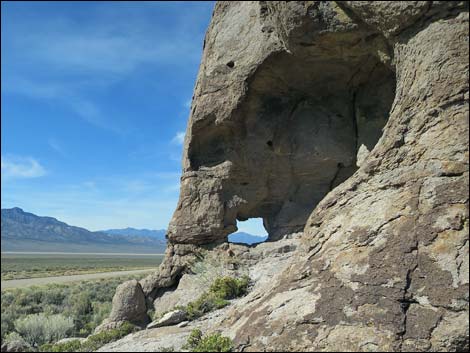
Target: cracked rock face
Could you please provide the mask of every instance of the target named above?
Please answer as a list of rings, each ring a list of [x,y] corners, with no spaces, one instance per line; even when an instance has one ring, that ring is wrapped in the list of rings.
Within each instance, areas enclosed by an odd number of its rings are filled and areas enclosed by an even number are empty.
[[[462,3],[345,2],[330,3],[317,2],[276,5],[267,5],[268,12],[287,22],[282,29],[294,27],[284,40],[290,45],[291,36],[315,43],[323,38],[341,38],[346,30],[348,39],[363,31],[368,32],[362,40],[367,44],[367,37],[385,38],[388,61],[377,64],[377,68],[391,67],[396,79],[395,97],[382,136],[375,146],[361,140],[361,96],[353,84],[356,99],[353,103],[358,134],[355,147],[365,145],[371,152],[359,161],[360,167],[351,177],[328,194],[317,206],[306,222],[302,241],[304,245],[289,268],[279,275],[274,290],[266,290],[262,297],[227,317],[227,333],[245,350],[283,350],[424,351],[468,350],[468,302],[469,298],[468,257],[468,113],[468,8]],[[366,92],[364,99],[372,111],[387,109],[374,101],[374,96]],[[335,101],[331,109],[341,109],[349,100]],[[329,81],[320,80],[324,92],[328,92]],[[341,45],[343,56],[349,57],[347,46]],[[366,113],[363,122],[366,127],[371,113]],[[324,55],[319,48],[310,54]],[[335,90],[343,88],[338,78]],[[383,53],[377,52],[377,58],[383,58]],[[375,88],[374,92],[381,96],[381,91]],[[329,140],[336,147],[334,137]],[[292,126],[289,132],[299,128]]]
[[[295,246],[296,250],[268,280],[256,279],[255,291],[220,314],[212,327],[207,318],[207,328],[216,327],[234,340],[235,349],[247,351],[443,351],[468,350],[469,331],[469,192],[469,100],[468,3],[455,1],[440,2],[305,1],[273,2],[217,2],[205,41],[204,52],[193,99],[184,149],[180,199],[169,228],[169,247],[160,271],[140,282],[148,305],[191,300],[181,296],[180,280],[201,249],[209,250],[236,230],[236,221],[262,216],[271,241],[291,232],[304,231]],[[277,254],[265,253],[262,262],[276,261]],[[248,247],[240,261],[257,253]]]

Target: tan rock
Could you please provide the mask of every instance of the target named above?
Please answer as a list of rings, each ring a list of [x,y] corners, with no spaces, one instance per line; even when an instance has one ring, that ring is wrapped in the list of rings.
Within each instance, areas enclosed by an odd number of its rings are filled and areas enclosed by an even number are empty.
[[[349,351],[468,351],[469,282],[468,277],[469,101],[468,1],[401,2],[397,1],[295,2],[217,2],[207,35],[185,140],[180,199],[169,227],[169,249],[160,271],[141,282],[144,292],[150,302],[162,296],[166,286],[177,292],[180,279],[203,252],[227,262],[235,273],[248,270],[255,284],[250,293],[215,315],[202,318],[199,324],[209,330],[215,327],[234,340],[235,348],[246,351]],[[223,245],[229,233],[236,231],[236,221],[261,216],[272,242],[250,247]],[[285,234],[304,230],[300,238],[282,239]],[[226,255],[229,247],[235,255]]]

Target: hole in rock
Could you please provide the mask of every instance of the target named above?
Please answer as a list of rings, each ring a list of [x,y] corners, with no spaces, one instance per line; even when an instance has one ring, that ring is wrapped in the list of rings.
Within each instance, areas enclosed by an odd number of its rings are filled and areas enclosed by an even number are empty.
[[[233,68],[235,64],[234,61],[230,61],[226,64],[229,68]]]
[[[268,236],[263,224],[263,220],[260,218],[252,218],[245,221],[238,221],[237,223],[238,231],[229,235],[228,241],[232,243],[241,243],[250,245],[263,242],[267,240]]]

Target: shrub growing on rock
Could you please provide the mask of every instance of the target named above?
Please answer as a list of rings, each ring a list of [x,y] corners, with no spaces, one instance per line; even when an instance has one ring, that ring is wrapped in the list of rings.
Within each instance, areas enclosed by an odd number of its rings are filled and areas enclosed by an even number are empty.
[[[226,277],[217,278],[211,286],[209,292],[216,294],[219,297],[225,299],[231,299],[242,296],[246,294],[249,283],[249,276],[243,276],[242,278],[238,279],[226,276]]]
[[[67,342],[55,344],[45,344],[40,347],[39,351],[42,352],[81,352],[82,345],[80,341],[78,340],[72,340]]]
[[[183,348],[188,349],[192,352],[229,352],[233,350],[233,345],[231,339],[223,336],[219,333],[203,336],[201,330],[197,329],[193,329],[191,333],[187,341],[187,342]]]
[[[226,276],[217,278],[212,284],[207,292],[205,292],[196,300],[190,303],[185,307],[178,306],[180,307],[175,308],[186,312],[188,320],[194,320],[211,311],[222,308],[229,304],[228,299],[233,299],[244,295],[247,293],[249,282],[249,276],[244,276],[239,279]]]

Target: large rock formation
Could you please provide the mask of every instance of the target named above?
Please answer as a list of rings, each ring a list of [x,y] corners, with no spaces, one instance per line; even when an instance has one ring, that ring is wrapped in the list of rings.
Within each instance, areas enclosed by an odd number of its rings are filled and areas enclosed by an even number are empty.
[[[233,339],[238,350],[272,350],[435,351],[468,349],[469,257],[468,253],[469,121],[468,60],[468,3],[455,1],[388,2],[356,1],[326,2],[321,1],[263,2],[217,2],[206,38],[185,141],[180,199],[169,228],[167,256],[160,271],[141,282],[149,303],[165,295],[165,303],[189,265],[198,259],[200,252],[219,248],[236,229],[236,221],[261,216],[272,242],[286,234],[304,230],[294,255],[267,281],[260,281],[256,290],[218,318],[217,325]],[[248,260],[240,266],[254,266]]]
[[[370,150],[374,147],[387,120],[395,89],[395,75],[391,63],[392,55],[383,35],[369,26],[360,26],[350,18],[335,3],[259,3],[233,4],[221,2],[217,5],[213,19],[205,40],[205,49],[192,104],[192,111],[185,143],[180,201],[169,227],[169,238],[171,242],[200,244],[227,240],[227,235],[237,230],[236,221],[261,216],[271,239],[302,229],[313,208],[332,188],[354,172],[358,148],[363,144]]]

